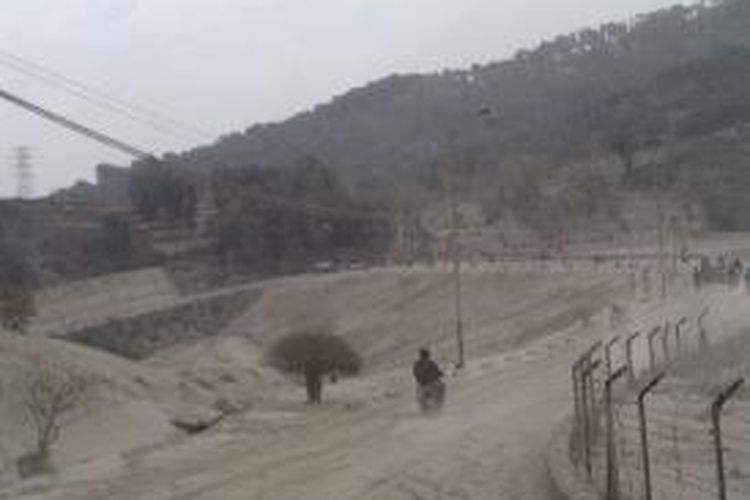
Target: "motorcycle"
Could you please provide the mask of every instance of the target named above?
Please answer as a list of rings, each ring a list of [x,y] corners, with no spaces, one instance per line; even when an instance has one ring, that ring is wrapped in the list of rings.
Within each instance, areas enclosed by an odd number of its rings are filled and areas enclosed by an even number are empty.
[[[436,381],[425,385],[421,385],[417,387],[417,400],[422,413],[433,413],[442,410],[444,404],[446,388],[445,383],[441,380]]]

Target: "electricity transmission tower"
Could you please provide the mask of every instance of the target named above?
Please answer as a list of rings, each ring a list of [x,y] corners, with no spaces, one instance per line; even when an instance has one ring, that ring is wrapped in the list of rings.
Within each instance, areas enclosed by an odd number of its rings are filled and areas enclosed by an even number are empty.
[[[34,193],[33,178],[33,168],[31,160],[31,153],[28,147],[24,146],[19,146],[15,148],[14,153],[17,190],[16,194],[19,199],[27,199],[32,197]]]

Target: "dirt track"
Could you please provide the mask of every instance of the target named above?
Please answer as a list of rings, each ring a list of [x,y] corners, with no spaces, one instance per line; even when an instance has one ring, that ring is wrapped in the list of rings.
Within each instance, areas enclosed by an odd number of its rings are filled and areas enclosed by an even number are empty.
[[[451,380],[448,405],[444,414],[426,418],[417,413],[412,398],[411,381],[389,373],[372,380],[356,382],[360,387],[342,387],[331,390],[333,402],[302,418],[299,407],[290,406],[285,412],[236,419],[217,432],[173,445],[141,450],[126,457],[126,464],[111,476],[92,481],[91,468],[77,481],[74,475],[48,493],[43,498],[88,499],[300,499],[490,499],[559,499],[545,469],[544,454],[552,427],[568,407],[568,361],[584,341],[581,336],[570,333],[554,336],[518,351],[473,362],[462,375]],[[369,388],[376,400],[351,401],[347,393]],[[398,391],[390,392],[384,387],[397,385]]]
[[[301,403],[301,389],[293,388],[277,402],[228,419],[218,428],[198,437],[180,437],[70,466],[55,477],[25,483],[4,498],[71,499],[319,499],[323,500],[476,499],[560,499],[546,471],[544,456],[553,428],[570,408],[570,362],[603,331],[604,314],[573,319],[583,300],[596,308],[611,303],[615,277],[589,274],[553,280],[517,281],[477,274],[486,306],[484,327],[474,329],[466,340],[485,347],[485,354],[475,352],[464,371],[449,380],[447,408],[441,415],[426,417],[418,414],[407,362],[394,371],[385,363],[363,377],[328,387],[322,407],[313,409]],[[383,291],[366,300],[337,283],[336,290],[358,302],[347,302],[347,309],[356,318],[386,298],[399,306],[399,297],[393,297],[388,280],[403,278],[380,275]],[[388,343],[391,359],[405,359],[412,351],[411,344]],[[269,293],[266,305],[255,305],[256,315],[285,299],[285,292]],[[429,322],[419,329],[415,319],[405,329],[428,339],[435,327]],[[440,293],[428,305],[438,308],[443,300],[441,279],[434,279],[434,288]],[[384,352],[379,339],[372,336],[371,348],[363,343],[366,353]],[[532,303],[538,325],[530,329],[525,318]],[[489,285],[507,300],[502,305],[490,299]],[[420,319],[431,315],[409,310],[400,314],[405,323],[411,314]],[[292,282],[289,302],[299,300],[295,291],[300,285]],[[368,276],[362,291],[372,289],[374,276]],[[270,310],[269,328],[275,324],[274,308]],[[433,281],[414,281],[415,288]],[[383,318],[392,306],[384,303]],[[330,289],[330,277],[320,281]],[[441,346],[443,353],[452,345]],[[253,331],[262,331],[257,323]]]

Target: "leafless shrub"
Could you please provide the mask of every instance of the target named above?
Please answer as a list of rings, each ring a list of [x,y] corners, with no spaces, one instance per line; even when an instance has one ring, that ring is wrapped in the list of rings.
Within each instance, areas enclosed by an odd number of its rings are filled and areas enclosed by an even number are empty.
[[[41,471],[48,468],[48,459],[52,445],[59,439],[62,419],[81,404],[92,382],[91,378],[61,363],[55,361],[36,359],[33,364],[24,374],[21,380],[22,400],[26,418],[35,435],[36,447],[34,451],[19,459],[19,469],[26,463],[32,463]]]
[[[353,349],[345,339],[332,333],[328,329],[320,327],[297,330],[281,338],[270,347],[269,358],[272,365],[283,372],[300,376],[304,378],[309,403],[321,403],[323,377],[329,375],[337,374],[346,375],[353,375],[360,371],[362,364],[362,360],[358,353]]]

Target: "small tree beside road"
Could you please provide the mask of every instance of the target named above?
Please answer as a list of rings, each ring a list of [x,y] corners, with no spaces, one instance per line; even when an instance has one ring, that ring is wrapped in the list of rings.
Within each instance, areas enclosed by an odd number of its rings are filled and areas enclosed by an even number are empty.
[[[35,450],[19,459],[18,464],[22,476],[29,475],[50,470],[49,457],[52,445],[59,439],[63,418],[77,408],[82,402],[91,384],[91,379],[82,373],[56,361],[38,359],[27,370],[21,379],[22,403],[27,421],[35,436]]]
[[[322,386],[324,377],[332,375],[354,375],[360,371],[362,364],[362,360],[358,353],[353,349],[345,339],[328,331],[324,328],[312,328],[293,332],[282,337],[272,345],[269,351],[270,362],[276,368],[285,373],[301,376],[304,380],[309,403],[318,404],[322,402]]]

